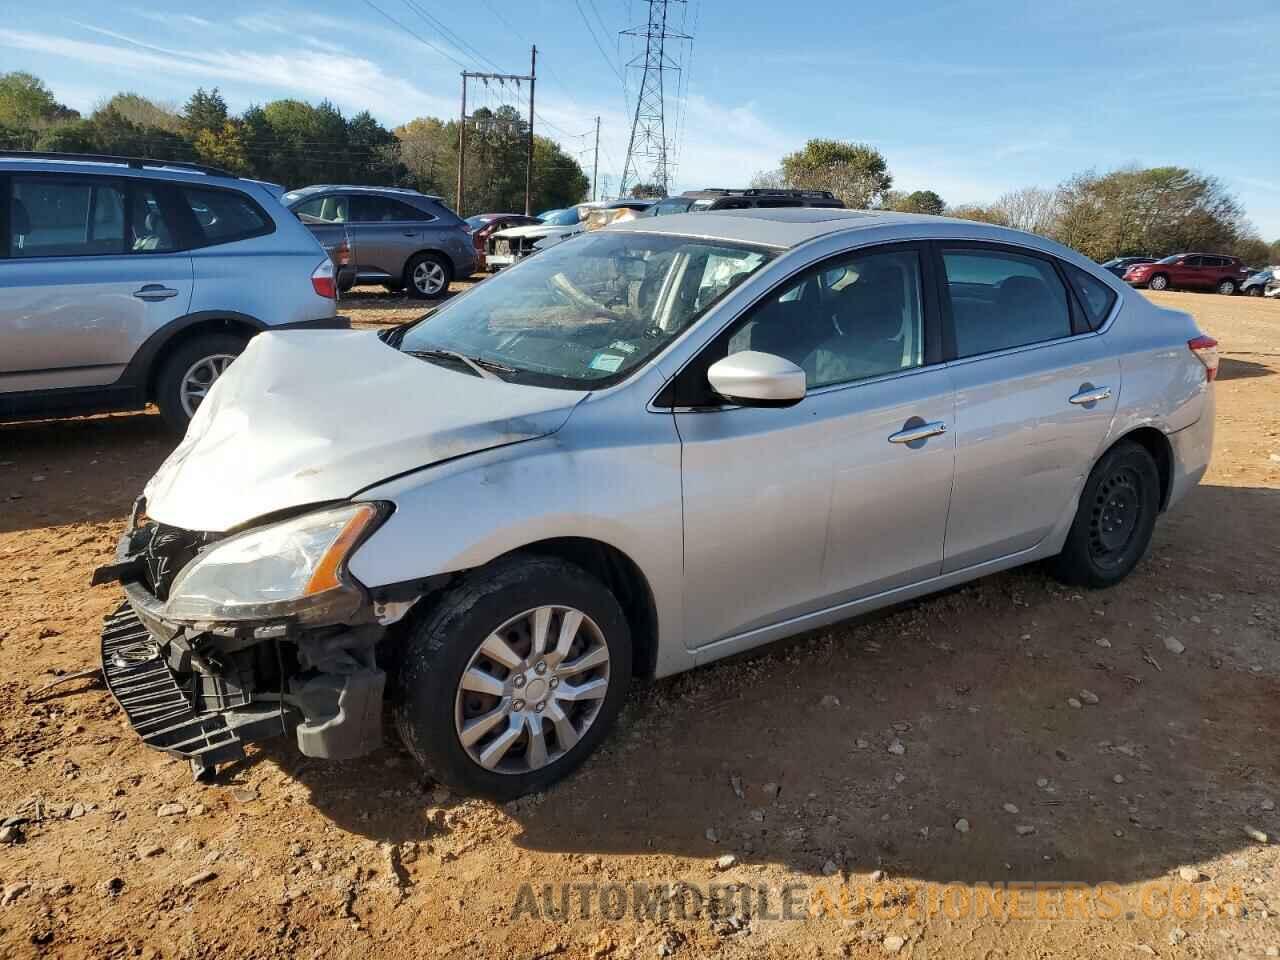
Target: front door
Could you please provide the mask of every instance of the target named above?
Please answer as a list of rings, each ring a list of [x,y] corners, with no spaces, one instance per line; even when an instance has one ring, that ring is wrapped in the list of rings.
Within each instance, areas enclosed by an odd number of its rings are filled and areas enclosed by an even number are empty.
[[[351,199],[352,232],[356,238],[359,255],[360,274],[368,276],[385,275],[397,279],[402,277],[406,260],[426,245],[425,236],[430,215],[394,198],[374,195],[353,195]]]
[[[108,177],[35,173],[10,176],[6,189],[7,256],[0,256],[0,393],[107,385],[118,379],[140,344],[154,331],[187,311],[193,288],[191,256],[179,250],[178,234],[148,181]]]
[[[1097,337],[1082,330],[1080,317],[1074,320],[1070,296],[1052,260],[1026,251],[973,245],[940,249],[949,297],[951,371],[956,391],[956,468],[946,539],[944,572],[950,572],[1031,549],[1074,512],[1075,499],[1110,429],[1120,391],[1120,362],[1104,353]]]
[[[694,647],[745,634],[861,597],[938,575],[953,468],[952,393],[947,368],[932,362],[936,351],[926,343],[931,310],[923,248],[899,245],[836,257],[784,283],[718,337],[678,376],[694,380],[674,414],[681,441],[685,528],[686,636]],[[716,397],[706,383],[706,369],[719,358],[743,350],[763,351],[787,358],[805,370],[809,390],[803,400],[787,409],[733,406]]]

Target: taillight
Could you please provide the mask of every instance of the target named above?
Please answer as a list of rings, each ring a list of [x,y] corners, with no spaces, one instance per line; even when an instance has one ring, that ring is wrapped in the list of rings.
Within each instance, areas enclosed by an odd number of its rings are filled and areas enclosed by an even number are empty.
[[[334,264],[330,259],[326,258],[323,262],[316,267],[311,276],[313,287],[316,293],[322,297],[335,300],[337,295]]]
[[[1219,365],[1218,341],[1211,337],[1202,335],[1187,341],[1187,345],[1193,354],[1201,361],[1205,368],[1208,381],[1215,381]]]

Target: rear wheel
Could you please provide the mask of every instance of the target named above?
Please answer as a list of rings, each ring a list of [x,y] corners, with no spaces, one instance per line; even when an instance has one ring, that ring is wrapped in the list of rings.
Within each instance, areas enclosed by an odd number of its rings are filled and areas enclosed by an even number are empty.
[[[1149,279],[1148,288],[1152,290],[1160,291],[1168,289],[1169,281],[1167,276],[1163,274],[1156,274]]]
[[[1228,279],[1224,279],[1217,285],[1217,292],[1222,295],[1229,296],[1233,296],[1236,292],[1236,283],[1232,280]]]
[[[1160,482],[1158,469],[1150,453],[1138,443],[1122,441],[1107,452],[1094,467],[1082,491],[1076,516],[1062,551],[1052,562],[1053,573],[1064,583],[1094,587],[1110,587],[1127,576],[1146,552],[1150,542],[1160,502]]]
[[[423,253],[415,256],[405,265],[405,285],[411,297],[422,299],[434,299],[443,295],[447,290],[452,277],[452,271],[448,262],[441,256],[431,253]]]
[[[247,339],[226,333],[200,335],[181,345],[166,358],[156,380],[155,400],[166,423],[174,429],[184,433],[190,420],[214,384],[245,348]]]
[[[1261,284],[1256,284],[1248,288],[1247,293],[1249,297],[1261,297],[1263,294],[1263,288]]]
[[[567,775],[591,753],[613,724],[625,698],[631,671],[631,639],[625,618],[613,594],[579,567],[552,558],[518,557],[477,572],[448,594],[411,630],[401,664],[395,720],[406,747],[431,775],[459,791],[507,800],[545,787]]]

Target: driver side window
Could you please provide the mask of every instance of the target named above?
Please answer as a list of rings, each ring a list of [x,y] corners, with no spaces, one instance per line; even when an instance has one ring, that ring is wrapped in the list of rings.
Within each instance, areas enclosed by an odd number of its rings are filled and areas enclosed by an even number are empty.
[[[857,254],[813,268],[755,307],[729,338],[727,354],[751,350],[782,356],[805,370],[808,390],[869,378],[923,365],[923,315],[920,255],[913,249]]]

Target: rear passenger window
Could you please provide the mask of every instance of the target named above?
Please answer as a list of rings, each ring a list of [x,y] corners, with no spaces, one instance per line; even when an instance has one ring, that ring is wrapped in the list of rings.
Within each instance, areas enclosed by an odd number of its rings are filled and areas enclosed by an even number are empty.
[[[1063,264],[1069,281],[1084,308],[1089,328],[1096,330],[1101,326],[1110,312],[1117,298],[1116,294],[1107,284],[1084,271],[1069,264]]]
[[[250,198],[235,191],[223,190],[208,190],[183,187],[180,192],[185,203],[193,215],[201,235],[196,246],[207,246],[251,238],[273,232],[275,226],[265,212]]]
[[[349,219],[349,202],[346,196],[324,196],[304,201],[292,207],[293,211],[303,223],[346,223]]]
[[[967,249],[944,250],[943,261],[951,300],[956,356],[962,358],[1068,336],[1072,331],[1066,290],[1051,264],[1041,259],[1004,251]]]
[[[368,196],[355,196],[352,200],[353,209],[352,218],[355,222],[377,222],[422,221],[434,219],[431,215],[401,201],[386,197]]]
[[[134,183],[131,190],[131,227],[130,250],[136,253],[161,253],[175,251],[178,246],[173,226],[154,189],[142,183]]]
[[[8,246],[10,257],[80,256],[121,254],[125,252],[124,195],[118,183],[54,178],[31,178],[13,177],[11,189]]]

